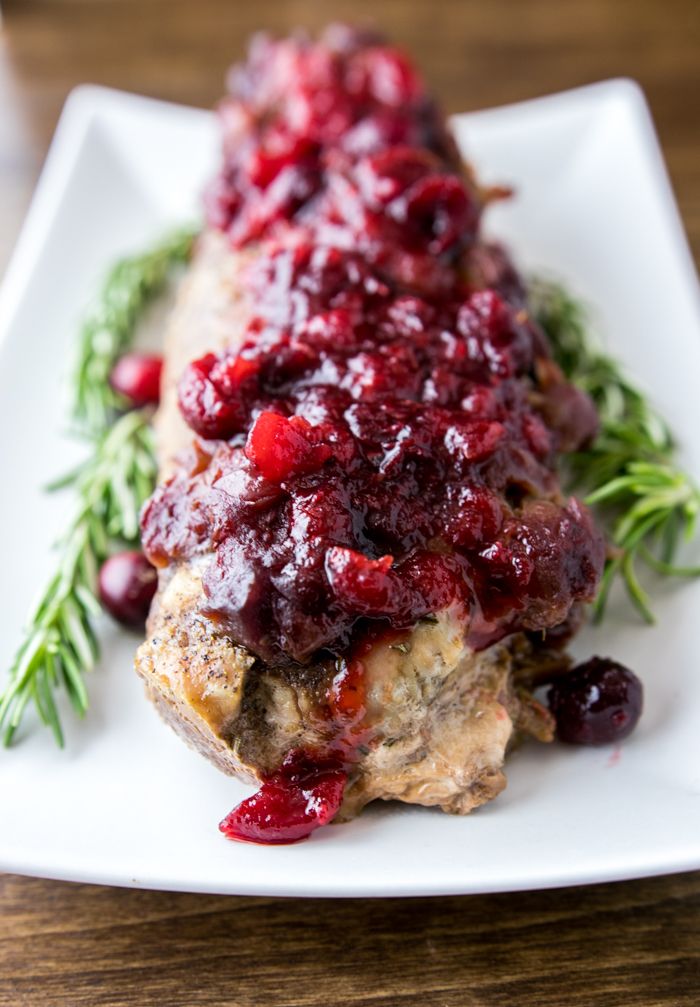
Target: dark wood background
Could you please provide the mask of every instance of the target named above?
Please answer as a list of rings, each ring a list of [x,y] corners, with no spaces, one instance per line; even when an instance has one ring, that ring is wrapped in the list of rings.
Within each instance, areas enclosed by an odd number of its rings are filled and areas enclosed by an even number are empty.
[[[12,877],[0,878],[0,1006],[8,1005],[295,1005],[373,1007],[628,1007],[696,1007],[700,1002],[700,873],[613,885],[526,894],[416,900],[312,901],[222,898],[110,889]],[[226,65],[242,53],[246,37],[260,26],[282,32],[298,24],[313,28],[333,18],[378,23],[415,55],[448,111],[465,110],[529,97],[611,76],[628,75],[640,80],[650,101],[696,259],[700,258],[700,0],[337,0],[333,3],[293,0],[18,0],[3,4],[4,25],[0,33],[0,272],[8,259],[65,96],[76,83],[91,81],[198,105],[210,106],[220,93]]]

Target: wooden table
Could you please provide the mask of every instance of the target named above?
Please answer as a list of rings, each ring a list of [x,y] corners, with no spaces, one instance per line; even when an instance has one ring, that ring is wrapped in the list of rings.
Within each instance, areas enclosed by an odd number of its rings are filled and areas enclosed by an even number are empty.
[[[485,897],[341,902],[223,898],[119,890],[11,877],[0,878],[0,1005],[19,1005],[314,1005],[482,1007],[607,1007],[700,1004],[700,873],[582,889]],[[219,0],[19,0],[3,4],[5,22],[0,38],[0,271],[7,261],[63,101],[75,83],[92,81],[198,105],[210,105],[220,93],[226,64],[241,54],[246,36],[260,26],[283,32],[298,23],[314,28],[329,18],[378,22],[417,57],[448,110],[464,110],[529,97],[607,77],[627,74],[642,82],[651,103],[693,249],[700,258],[700,3],[696,0],[587,0],[583,3],[525,0],[337,0],[332,6],[311,0],[271,0],[258,4]]]

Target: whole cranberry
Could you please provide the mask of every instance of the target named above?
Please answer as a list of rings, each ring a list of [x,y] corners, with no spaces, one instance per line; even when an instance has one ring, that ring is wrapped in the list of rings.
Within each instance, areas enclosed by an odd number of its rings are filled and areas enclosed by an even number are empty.
[[[132,352],[126,354],[119,359],[112,370],[109,381],[112,388],[127,399],[132,406],[137,407],[158,403],[160,398],[160,387],[163,362],[160,356]]]
[[[423,89],[422,82],[404,55],[395,49],[385,46],[373,46],[357,54],[352,64],[349,84],[356,90],[361,80],[364,87],[365,95],[384,105],[394,108],[398,108],[417,99]]]
[[[386,150],[382,150],[371,156],[360,160],[355,170],[356,178],[365,201],[373,208],[383,207],[405,191],[412,185],[429,174],[434,166],[434,159],[426,151],[409,147],[393,147]]]
[[[288,418],[270,411],[263,411],[257,417],[249,433],[244,453],[257,467],[265,478],[273,482],[282,482],[293,476],[310,472],[321,467],[331,454],[330,446],[323,444],[313,444],[309,438],[312,426],[301,417]]]
[[[353,611],[357,611],[371,616],[380,613],[390,613],[395,609],[401,588],[391,570],[393,558],[387,554],[376,560],[370,558],[355,550],[345,547],[333,546],[327,550],[325,563],[327,576],[340,604],[349,604]]]
[[[474,233],[478,220],[478,212],[475,204],[461,179],[453,175],[431,174],[416,182],[405,196],[405,213],[406,226],[415,240],[421,243],[427,242],[427,251],[433,255],[439,255]]]
[[[504,518],[502,507],[496,495],[485,488],[477,485],[467,485],[455,489],[449,496],[449,503],[446,508],[444,535],[451,544],[466,549],[481,549],[495,540],[502,526]]]
[[[185,368],[179,383],[178,396],[180,410],[187,423],[197,434],[206,439],[227,439],[241,429],[244,421],[244,407],[234,379],[234,371],[243,377],[241,366],[236,368],[237,358],[219,357],[212,352],[192,362]]]
[[[548,694],[549,706],[556,720],[558,738],[572,744],[601,745],[619,741],[628,736],[637,724],[643,709],[643,686],[638,677],[630,670],[609,658],[595,657],[575,668],[550,687]]]
[[[157,586],[157,572],[142,552],[134,551],[125,551],[115,554],[107,559],[100,569],[98,583],[100,599],[105,609],[119,622],[130,627],[143,627]]]

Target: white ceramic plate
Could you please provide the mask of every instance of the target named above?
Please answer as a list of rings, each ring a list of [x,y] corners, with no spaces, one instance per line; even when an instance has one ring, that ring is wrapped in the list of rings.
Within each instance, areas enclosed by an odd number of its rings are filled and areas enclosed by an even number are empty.
[[[641,725],[620,751],[529,745],[510,759],[508,791],[467,819],[403,806],[377,806],[349,825],[324,829],[300,846],[265,848],[226,842],[217,831],[218,820],[247,792],[185,747],[157,718],[130,666],[137,639],[103,625],[104,657],[90,684],[91,709],[84,724],[67,719],[67,748],[58,752],[46,730],[32,731],[15,750],[0,753],[0,869],[31,874],[123,885],[241,894],[376,896],[484,892],[603,881],[700,867],[700,675],[697,658],[700,582],[660,586],[655,602],[659,626],[645,629],[622,605],[601,630],[590,630],[577,644],[580,653],[610,653],[632,666],[645,680],[647,708]],[[64,436],[65,382],[78,322],[99,277],[115,256],[148,243],[170,225],[196,215],[200,188],[217,160],[217,132],[211,114],[94,88],[82,88],[70,98],[0,299],[0,539],[4,566],[0,586],[0,668],[8,667],[31,599],[51,567],[51,547],[70,502],[42,494],[41,485],[76,459],[76,448]],[[700,473],[700,311],[697,282],[647,110],[640,92],[629,82],[616,81],[511,107],[456,118],[459,140],[486,179],[514,183],[518,200],[490,211],[489,228],[509,242],[523,266],[550,270],[594,305],[608,343],[661,406],[682,440],[687,464]]]

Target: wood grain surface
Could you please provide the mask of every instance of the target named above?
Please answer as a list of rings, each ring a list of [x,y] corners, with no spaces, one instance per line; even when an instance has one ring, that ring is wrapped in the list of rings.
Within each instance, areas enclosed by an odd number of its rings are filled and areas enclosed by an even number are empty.
[[[420,1007],[696,1007],[700,1002],[700,873],[612,885],[527,894],[412,900],[317,901],[223,898],[112,889],[12,877],[0,877],[0,1005],[230,1005]],[[206,107],[217,99],[227,63],[241,55],[247,35],[261,27],[283,32],[299,24],[313,28],[334,18],[376,23],[413,52],[449,112],[531,97],[607,77],[623,75],[638,79],[649,97],[696,260],[700,257],[700,1],[688,0],[589,0],[579,3],[550,0],[286,0],[17,0],[3,4],[4,24],[0,34],[0,272],[8,259],[63,101],[71,87],[86,80]]]
[[[238,1007],[511,1007],[697,1007],[700,982],[698,935],[700,928],[700,879],[699,875],[543,893],[436,899],[324,901],[210,897],[112,889],[12,878],[0,882],[0,1004],[80,1007],[226,1005]]]

